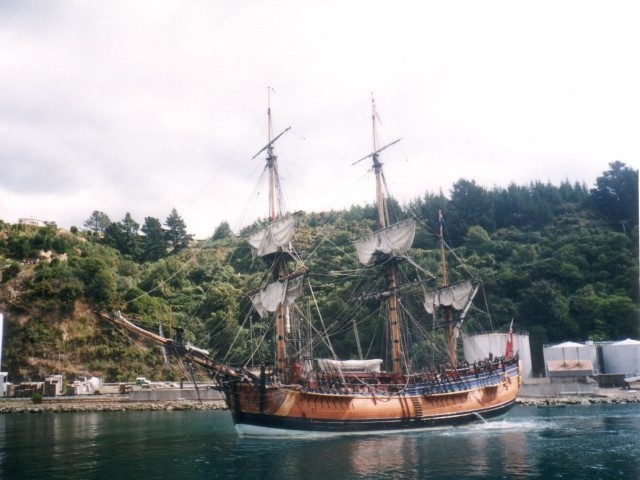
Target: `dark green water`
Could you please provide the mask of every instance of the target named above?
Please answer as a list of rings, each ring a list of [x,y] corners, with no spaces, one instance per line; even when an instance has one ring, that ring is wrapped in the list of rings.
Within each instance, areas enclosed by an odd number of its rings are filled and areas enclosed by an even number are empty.
[[[640,405],[551,408],[516,407],[505,421],[463,427],[410,433],[279,440],[238,438],[227,412],[196,411],[168,412],[44,413],[0,415],[0,479],[104,479],[157,478],[327,479],[470,478],[499,479],[533,478],[546,479],[640,479]]]

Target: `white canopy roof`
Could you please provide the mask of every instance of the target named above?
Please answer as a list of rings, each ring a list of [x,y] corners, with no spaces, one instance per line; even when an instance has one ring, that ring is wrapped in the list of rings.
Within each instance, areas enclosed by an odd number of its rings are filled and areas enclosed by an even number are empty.
[[[628,339],[616,342],[611,345],[640,345],[640,341],[635,340],[628,338]]]
[[[574,342],[568,341],[554,346],[549,348],[557,349],[564,348],[580,348],[584,347],[584,345]]]

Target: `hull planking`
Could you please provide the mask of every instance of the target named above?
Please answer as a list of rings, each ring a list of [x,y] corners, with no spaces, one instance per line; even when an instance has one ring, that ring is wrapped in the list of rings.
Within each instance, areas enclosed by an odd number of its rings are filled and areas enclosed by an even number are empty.
[[[353,433],[401,431],[459,425],[503,417],[514,406],[520,383],[519,370],[516,365],[490,378],[479,379],[471,378],[461,379],[448,385],[439,393],[407,393],[417,389],[394,393],[336,394],[306,390],[298,386],[268,386],[261,394],[258,386],[252,383],[236,383],[230,388],[224,390],[238,433],[246,435],[294,435],[298,433]]]

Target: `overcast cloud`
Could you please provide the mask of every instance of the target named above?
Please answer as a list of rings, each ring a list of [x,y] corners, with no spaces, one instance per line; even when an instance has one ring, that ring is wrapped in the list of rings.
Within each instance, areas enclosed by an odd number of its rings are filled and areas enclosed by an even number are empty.
[[[276,145],[291,210],[322,211],[374,200],[373,182],[365,164],[351,164],[371,151],[370,96],[373,91],[381,120],[380,145],[402,137],[402,141],[383,155],[390,191],[403,202],[440,190],[448,193],[453,183],[463,177],[488,188],[539,180],[556,184],[566,179],[591,186],[615,159],[638,168],[640,149],[640,8],[636,2],[575,2],[277,1],[151,1],[31,2],[2,0],[0,6],[0,219],[14,224],[21,217],[33,217],[81,227],[94,209],[120,221],[128,211],[141,224],[148,215],[164,221],[174,206],[199,238],[206,237],[225,219],[235,229],[267,213],[265,202],[247,203],[252,196],[264,201],[264,188],[255,190],[264,161],[250,158],[267,143],[267,85],[275,89],[271,96],[275,135],[289,126],[293,127]]]

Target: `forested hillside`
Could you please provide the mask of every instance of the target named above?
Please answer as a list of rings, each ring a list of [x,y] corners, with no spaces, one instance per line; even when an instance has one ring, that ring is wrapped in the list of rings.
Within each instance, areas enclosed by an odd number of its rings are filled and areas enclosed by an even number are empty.
[[[4,349],[1,369],[10,373],[11,380],[37,379],[61,371],[70,379],[85,374],[101,375],[108,381],[131,380],[139,374],[158,379],[174,379],[182,374],[177,365],[166,366],[159,348],[151,348],[99,320],[93,312],[119,310],[154,330],[184,328],[188,338],[217,356],[239,361],[247,352],[233,339],[248,338],[266,327],[263,323],[243,323],[247,302],[242,294],[256,287],[260,274],[245,238],[256,225],[234,235],[226,221],[219,225],[211,239],[194,241],[179,213],[173,210],[164,221],[147,216],[141,225],[128,214],[121,221],[112,221],[105,212],[87,212],[88,218],[81,227],[63,231],[51,226],[40,228],[0,223],[0,309],[5,315]],[[538,182],[488,190],[464,178],[455,183],[449,195],[428,193],[404,206],[390,202],[398,219],[413,216],[418,222],[415,261],[437,276],[438,258],[435,231],[440,211],[444,219],[446,241],[465,270],[481,280],[493,325],[505,330],[513,318],[515,331],[529,331],[534,364],[540,369],[542,344],[570,340],[615,340],[640,337],[638,246],[638,171],[616,161],[590,186],[565,182],[559,185]],[[376,211],[370,206],[355,206],[347,211],[298,214],[297,249],[308,253],[305,259],[318,308],[324,319],[338,315],[355,287],[339,273],[357,268],[351,242],[372,230]],[[333,346],[347,357],[356,350],[352,332],[346,332]],[[373,332],[362,331],[364,345]],[[462,272],[453,268],[452,277]]]

